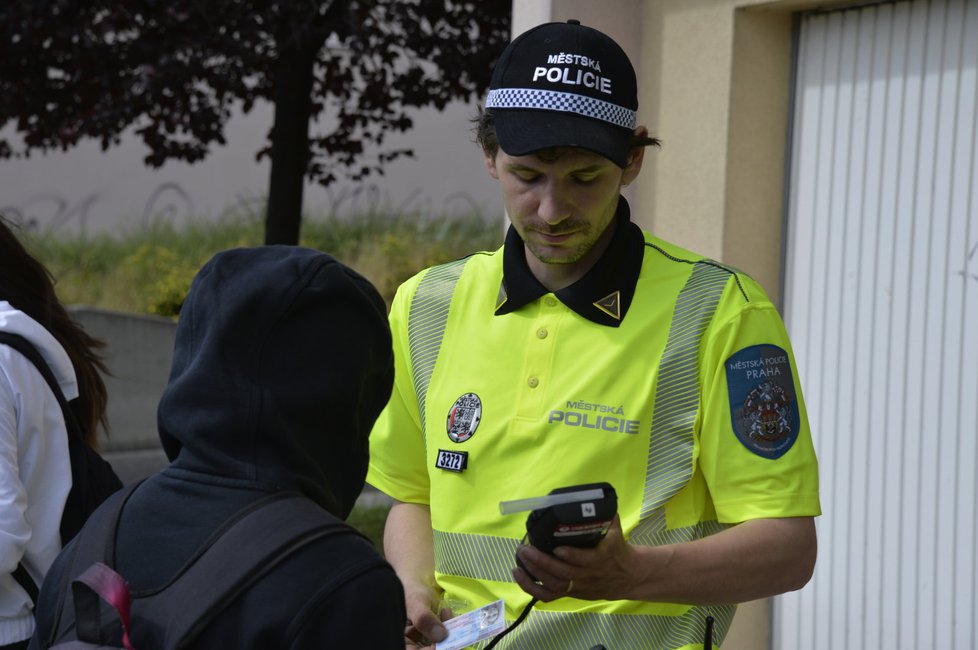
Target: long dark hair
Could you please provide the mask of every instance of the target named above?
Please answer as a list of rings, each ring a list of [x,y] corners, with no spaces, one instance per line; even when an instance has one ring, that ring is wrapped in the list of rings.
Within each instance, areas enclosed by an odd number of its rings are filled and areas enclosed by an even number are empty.
[[[6,301],[35,320],[54,336],[67,352],[75,371],[79,388],[79,397],[70,403],[76,415],[84,427],[88,444],[94,447],[96,443],[96,430],[100,424],[107,432],[107,392],[101,373],[108,374],[99,351],[106,343],[89,335],[68,313],[56,296],[53,277],[44,265],[30,254],[15,234],[16,225],[0,215],[0,299]]]

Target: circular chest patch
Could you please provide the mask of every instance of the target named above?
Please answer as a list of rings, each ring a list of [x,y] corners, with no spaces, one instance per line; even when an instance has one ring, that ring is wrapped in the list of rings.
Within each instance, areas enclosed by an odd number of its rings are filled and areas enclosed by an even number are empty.
[[[481,420],[482,406],[480,398],[475,393],[466,393],[458,398],[452,406],[447,416],[447,430],[448,436],[453,442],[460,443],[465,442],[473,436]]]

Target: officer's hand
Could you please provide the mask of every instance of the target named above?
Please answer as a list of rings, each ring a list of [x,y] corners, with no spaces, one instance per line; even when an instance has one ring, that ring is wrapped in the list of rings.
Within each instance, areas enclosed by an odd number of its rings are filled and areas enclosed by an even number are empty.
[[[406,594],[406,604],[408,619],[404,633],[406,649],[428,648],[433,649],[436,642],[444,639],[447,635],[447,631],[441,622],[453,617],[452,611],[446,607],[437,614],[433,611],[437,606],[437,600],[433,592],[429,589],[418,589]]]
[[[619,517],[616,515],[605,538],[595,548],[559,547],[550,555],[530,546],[523,546],[518,551],[519,556],[528,571],[538,578],[536,582],[524,571],[517,566],[513,571],[514,579],[524,591],[545,603],[563,597],[572,597],[589,600],[607,599],[612,600],[627,598],[638,577],[635,570],[637,565],[635,549],[624,540]]]

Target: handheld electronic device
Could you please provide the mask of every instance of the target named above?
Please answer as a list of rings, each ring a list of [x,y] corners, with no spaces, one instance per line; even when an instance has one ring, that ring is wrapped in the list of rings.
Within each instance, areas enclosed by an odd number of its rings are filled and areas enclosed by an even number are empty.
[[[523,541],[551,554],[557,546],[566,545],[582,547],[592,547],[598,544],[608,531],[617,511],[617,494],[609,483],[602,482],[558,488],[543,496],[517,500],[500,502],[499,506],[501,514],[505,515],[530,510],[526,523],[526,534]],[[529,602],[515,621],[488,644],[484,650],[494,648],[498,642],[522,622],[537,601],[535,596]],[[517,554],[516,563],[534,580],[538,580],[522,563]],[[590,650],[604,650],[604,646],[598,645]]]
[[[564,545],[583,547],[592,547],[598,544],[607,532],[617,511],[617,494],[610,484],[603,482],[590,484],[578,485],[555,489],[545,496],[500,503],[500,513],[507,514],[530,510],[526,523],[526,534],[524,541],[545,552],[552,553],[557,546]]]

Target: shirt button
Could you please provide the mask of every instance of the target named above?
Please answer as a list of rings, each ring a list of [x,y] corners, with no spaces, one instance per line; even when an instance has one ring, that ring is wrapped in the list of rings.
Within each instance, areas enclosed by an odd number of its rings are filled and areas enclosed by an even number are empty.
[[[539,381],[537,377],[530,377],[527,382],[529,387],[531,388],[535,388],[539,385]]]
[[[537,330],[537,335],[539,339],[545,339],[548,335],[548,330],[545,328],[541,328]]]
[[[551,307],[556,306],[557,302],[556,298],[552,296],[547,296],[544,301],[547,306]]]

